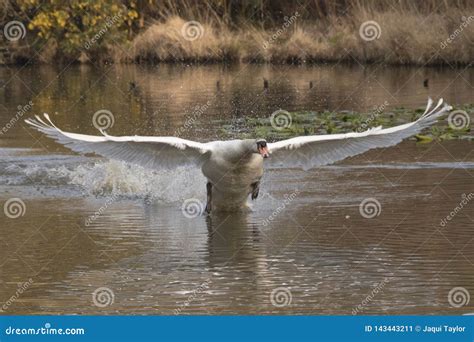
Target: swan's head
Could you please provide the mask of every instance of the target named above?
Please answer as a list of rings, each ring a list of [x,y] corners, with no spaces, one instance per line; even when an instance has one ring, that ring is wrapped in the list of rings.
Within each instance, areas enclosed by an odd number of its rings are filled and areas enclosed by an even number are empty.
[[[263,158],[267,158],[270,156],[266,140],[264,139],[259,139],[257,140],[256,141],[256,152],[260,154]]]

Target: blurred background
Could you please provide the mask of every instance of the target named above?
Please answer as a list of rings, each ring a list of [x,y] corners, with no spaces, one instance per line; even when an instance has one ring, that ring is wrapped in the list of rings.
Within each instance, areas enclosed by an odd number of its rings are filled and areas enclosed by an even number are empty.
[[[141,61],[197,61],[204,62],[227,61],[296,63],[330,61],[367,62],[385,62],[395,64],[409,64],[430,65],[471,63],[474,56],[473,2],[468,0],[391,1],[387,0],[309,0],[287,1],[251,0],[223,0],[192,1],[144,0],[73,1],[68,4],[52,0],[1,0],[0,5],[0,22],[2,27],[13,20],[23,25],[10,32],[4,31],[4,39],[2,43],[3,63],[77,61],[85,62],[90,61],[128,62]],[[365,38],[370,38],[371,44],[362,44]],[[453,34],[452,42],[445,42]],[[369,21],[368,27],[360,26]],[[361,37],[362,30],[367,37]]]

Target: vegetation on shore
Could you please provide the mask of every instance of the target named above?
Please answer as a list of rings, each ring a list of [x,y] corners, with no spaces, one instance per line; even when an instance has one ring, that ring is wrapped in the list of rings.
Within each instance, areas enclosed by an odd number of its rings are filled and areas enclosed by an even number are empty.
[[[474,59],[474,2],[466,0],[448,2],[441,0],[431,0],[420,2],[379,0],[330,0],[290,2],[269,2],[261,0],[228,1],[208,0],[203,2],[159,0],[140,1],[136,0],[108,0],[103,2],[80,0],[67,4],[51,0],[0,0],[1,19],[4,27],[15,20],[25,27],[25,34],[4,41],[11,53],[11,62],[31,61],[51,63],[59,61],[107,62],[215,62],[230,61],[284,63],[327,62],[381,63],[430,65],[445,64],[470,64]]]

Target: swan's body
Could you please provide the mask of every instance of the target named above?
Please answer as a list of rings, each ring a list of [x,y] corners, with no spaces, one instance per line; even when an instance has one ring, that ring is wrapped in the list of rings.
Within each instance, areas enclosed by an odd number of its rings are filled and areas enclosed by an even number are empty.
[[[231,210],[240,208],[246,202],[248,197],[254,190],[254,184],[258,184],[263,174],[263,158],[260,154],[252,152],[252,147],[256,146],[254,139],[249,140],[242,140],[222,141],[210,143],[212,151],[211,156],[202,164],[202,171],[204,175],[212,185],[212,209],[218,209]]]
[[[341,134],[303,136],[267,144],[263,139],[220,141],[201,143],[174,137],[153,137],[139,136],[117,137],[111,136],[102,131],[103,136],[84,135],[62,131],[53,124],[48,115],[44,114],[46,121],[36,115],[36,120],[24,120],[29,124],[74,151],[82,153],[95,153],[109,158],[121,160],[153,169],[166,168],[173,168],[179,165],[191,164],[200,166],[203,173],[208,180],[208,202],[206,210],[234,210],[244,207],[250,194],[254,200],[258,195],[260,178],[262,177],[264,160],[271,152],[271,158],[267,159],[271,164],[308,169],[333,163],[367,151],[371,149],[396,145],[402,140],[415,134],[434,123],[440,116],[452,108],[447,105],[442,106],[442,100],[431,110],[432,101],[430,98],[425,112],[417,121],[385,129],[378,127],[360,133],[356,132]]]

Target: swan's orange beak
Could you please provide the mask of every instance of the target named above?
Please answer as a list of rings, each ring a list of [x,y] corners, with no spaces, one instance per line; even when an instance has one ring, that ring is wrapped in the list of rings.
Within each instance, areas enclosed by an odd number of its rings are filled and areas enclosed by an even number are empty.
[[[262,157],[264,158],[268,158],[270,156],[267,146],[263,146],[265,147],[259,147],[258,150]]]

